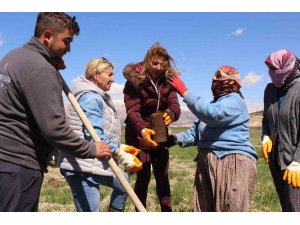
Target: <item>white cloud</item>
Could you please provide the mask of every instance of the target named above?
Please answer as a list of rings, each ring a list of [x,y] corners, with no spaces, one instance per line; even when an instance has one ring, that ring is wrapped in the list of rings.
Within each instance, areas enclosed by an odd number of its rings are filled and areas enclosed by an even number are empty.
[[[4,39],[2,35],[0,33],[0,47],[2,47],[4,43]]]
[[[123,92],[124,86],[124,84],[117,83],[113,82],[110,91],[107,92],[111,97],[113,100],[121,100],[123,101],[124,96]]]
[[[253,72],[251,72],[247,74],[242,81],[242,86],[244,87],[248,87],[252,86],[258,82],[262,79],[262,75],[259,75]]]
[[[242,28],[238,28],[229,35],[231,36],[239,36],[243,34],[245,29]]]

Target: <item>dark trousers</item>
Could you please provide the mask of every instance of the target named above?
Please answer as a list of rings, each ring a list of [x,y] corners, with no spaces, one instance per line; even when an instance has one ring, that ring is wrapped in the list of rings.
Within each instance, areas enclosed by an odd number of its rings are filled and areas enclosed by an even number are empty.
[[[171,197],[171,193],[168,175],[169,163],[169,153],[168,149],[164,148],[154,149],[147,152],[140,152],[138,156],[140,160],[143,164],[143,169],[137,172],[137,177],[134,189],[135,192],[146,209],[146,203],[148,188],[151,176],[151,164],[152,164],[154,176],[156,181],[156,189],[162,212],[172,212]]]
[[[277,163],[277,158],[275,153],[275,159],[270,161],[269,166],[274,183],[276,191],[280,201],[281,207],[283,212],[299,212],[300,210],[300,188],[294,187],[293,186],[288,184],[287,181],[283,181],[283,178],[284,170],[281,170],[280,166]]]
[[[41,171],[36,170],[28,168],[1,160],[0,161],[0,212],[33,212],[38,210],[38,205],[41,187],[43,179],[43,175]]]

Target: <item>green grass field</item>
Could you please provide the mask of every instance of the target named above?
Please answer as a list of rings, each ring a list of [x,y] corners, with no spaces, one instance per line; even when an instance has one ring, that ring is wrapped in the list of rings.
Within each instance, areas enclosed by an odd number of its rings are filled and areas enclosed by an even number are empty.
[[[182,148],[175,146],[170,149],[170,170],[169,174],[171,186],[173,210],[177,212],[193,212],[193,182],[195,170],[195,162],[193,161],[197,153],[196,147]],[[261,144],[260,140],[261,130],[260,128],[252,128],[250,134],[251,140],[259,155],[259,159],[257,163],[258,172],[255,191],[252,201],[252,206],[251,211],[256,212],[277,212],[281,211],[279,202],[267,164],[261,157],[260,150]],[[49,172],[45,174],[45,178],[43,183],[41,196],[40,200],[39,211],[56,212],[68,212],[75,211],[70,189],[64,179],[60,174],[58,168],[49,168]],[[159,212],[160,208],[158,202],[155,192],[155,184],[153,176],[152,177],[149,187],[147,202],[147,211],[155,212]],[[110,188],[105,187],[101,187],[101,211],[107,211],[111,190]],[[135,211],[134,206],[129,197],[126,203],[126,207],[125,211],[130,212]],[[175,133],[184,130],[181,128],[170,128],[171,132]],[[135,180],[135,175],[132,175],[130,183],[133,188]]]

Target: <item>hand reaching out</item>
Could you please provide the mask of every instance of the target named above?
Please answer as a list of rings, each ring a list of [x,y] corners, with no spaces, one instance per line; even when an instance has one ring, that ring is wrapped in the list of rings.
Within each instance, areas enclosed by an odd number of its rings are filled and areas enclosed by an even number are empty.
[[[184,93],[188,90],[185,85],[183,81],[180,79],[178,75],[170,74],[169,74],[167,78],[167,82],[172,86],[181,97],[183,97]]]

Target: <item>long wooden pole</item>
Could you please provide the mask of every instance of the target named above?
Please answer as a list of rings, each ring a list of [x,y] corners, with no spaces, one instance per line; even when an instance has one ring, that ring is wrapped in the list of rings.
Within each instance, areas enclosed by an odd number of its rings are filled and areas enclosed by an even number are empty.
[[[70,90],[68,86],[62,76],[61,77],[63,84],[63,90],[65,94],[68,98],[78,115],[89,132],[95,142],[101,140],[94,128],[91,124],[80,106],[75,97]],[[115,162],[111,157],[107,158],[109,165],[114,173],[117,177],[124,188],[128,194],[135,206],[139,212],[146,212],[145,208],[138,198],[133,190],[130,185],[124,177],[120,169]]]

